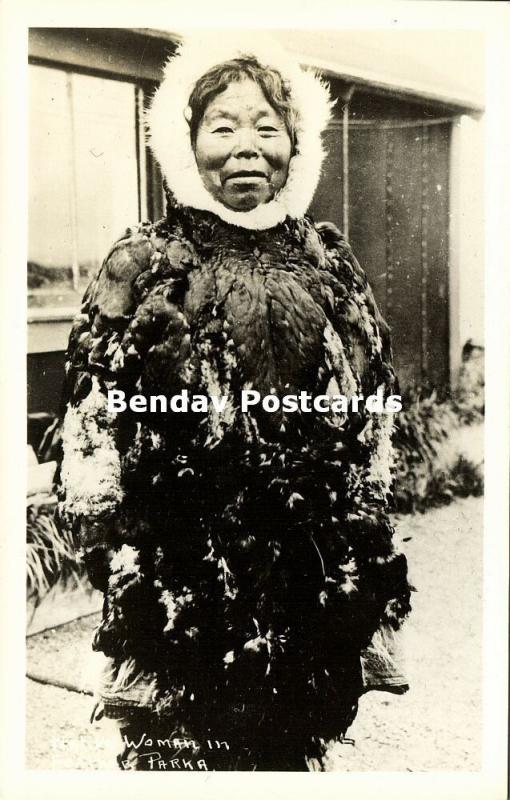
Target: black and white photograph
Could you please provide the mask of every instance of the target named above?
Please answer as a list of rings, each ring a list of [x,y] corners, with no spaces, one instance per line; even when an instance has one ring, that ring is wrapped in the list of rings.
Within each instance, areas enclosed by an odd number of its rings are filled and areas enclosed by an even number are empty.
[[[111,776],[132,771],[159,774],[158,785],[179,797],[189,773],[245,773],[271,773],[281,784],[294,773],[330,773],[340,776],[483,774],[487,766],[487,653],[487,562],[502,542],[487,523],[486,348],[487,204],[487,38],[481,25],[444,27],[439,3],[430,3],[429,25],[343,28],[318,17],[314,27],[273,26],[269,15],[250,26],[185,26],[168,5],[165,28],[87,25],[35,24],[26,27],[26,525],[24,646],[24,770]],[[462,796],[504,797],[502,772],[489,793]]]

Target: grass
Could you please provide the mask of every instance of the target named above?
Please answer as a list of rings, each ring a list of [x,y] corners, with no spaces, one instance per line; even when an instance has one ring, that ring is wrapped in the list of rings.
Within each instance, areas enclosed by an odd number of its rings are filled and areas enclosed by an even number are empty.
[[[53,506],[45,506],[41,511],[41,507],[29,506],[27,514],[27,599],[34,609],[54,586],[60,582],[66,584],[79,581],[83,574],[83,568],[76,556],[76,546],[71,531],[59,528],[53,517]]]

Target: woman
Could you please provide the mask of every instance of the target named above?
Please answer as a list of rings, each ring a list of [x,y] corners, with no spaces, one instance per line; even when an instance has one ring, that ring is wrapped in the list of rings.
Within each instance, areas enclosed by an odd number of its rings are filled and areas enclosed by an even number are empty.
[[[115,244],[88,290],[69,340],[67,375],[68,404],[63,429],[63,458],[60,480],[61,513],[76,531],[92,583],[104,592],[104,611],[92,645],[108,657],[98,713],[118,719],[125,746],[118,760],[123,769],[307,769],[313,758],[321,765],[329,740],[341,738],[353,720],[363,690],[363,653],[381,629],[397,628],[410,607],[405,558],[395,552],[387,512],[391,462],[391,414],[349,413],[265,410],[259,404],[240,409],[243,390],[268,395],[391,395],[395,384],[387,328],[378,311],[364,275],[339,231],[332,224],[316,224],[305,214],[317,185],[323,154],[320,138],[332,106],[326,86],[272,45],[222,37],[219,45],[198,41],[183,45],[168,66],[149,113],[150,142],[168,186],[168,210],[162,221],[137,225]],[[192,396],[226,397],[224,407],[171,412],[108,411],[107,397],[177,397],[185,389]]]

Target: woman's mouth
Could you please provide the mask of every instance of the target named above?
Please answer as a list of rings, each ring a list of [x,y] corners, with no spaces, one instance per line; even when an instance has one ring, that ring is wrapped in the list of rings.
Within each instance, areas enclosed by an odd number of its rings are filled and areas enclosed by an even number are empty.
[[[266,175],[260,171],[247,171],[243,170],[232,173],[226,177],[226,181],[232,181],[238,184],[242,185],[257,184],[264,181],[268,181]]]

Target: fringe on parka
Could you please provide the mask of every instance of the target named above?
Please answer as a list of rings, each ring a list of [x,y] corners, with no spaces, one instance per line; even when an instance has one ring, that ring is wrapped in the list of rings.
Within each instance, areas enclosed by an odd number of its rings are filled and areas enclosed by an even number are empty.
[[[252,769],[273,762],[282,770],[306,756],[322,758],[328,741],[342,736],[354,719],[362,686],[360,656],[382,623],[398,627],[410,608],[405,557],[394,550],[388,505],[392,474],[392,414],[340,413],[240,411],[240,392],[247,387],[278,394],[394,394],[395,388],[388,329],[380,315],[365,277],[343,236],[333,225],[291,215],[267,227],[237,225],[210,210],[183,205],[170,195],[166,218],[134,226],[114,245],[86,294],[71,333],[67,355],[66,402],[59,487],[61,517],[75,531],[92,583],[104,593],[103,615],[92,646],[106,655],[108,668],[100,694],[110,716],[128,709],[147,709],[168,721],[169,729],[200,743],[212,738],[231,742],[229,768]],[[109,388],[142,395],[204,394],[229,396],[225,412],[153,413],[108,413],[106,400]]]

